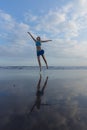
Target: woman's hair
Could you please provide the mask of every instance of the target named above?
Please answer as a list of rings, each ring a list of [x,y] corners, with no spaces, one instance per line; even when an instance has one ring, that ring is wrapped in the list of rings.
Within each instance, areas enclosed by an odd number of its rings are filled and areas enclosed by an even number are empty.
[[[42,39],[39,37],[39,36],[35,39],[39,41]]]

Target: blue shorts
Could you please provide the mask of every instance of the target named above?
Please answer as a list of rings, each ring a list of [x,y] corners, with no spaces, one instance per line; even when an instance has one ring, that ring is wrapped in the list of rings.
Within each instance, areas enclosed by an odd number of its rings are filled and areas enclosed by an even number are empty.
[[[37,51],[37,56],[43,55],[44,54],[44,50],[39,50],[41,51]]]

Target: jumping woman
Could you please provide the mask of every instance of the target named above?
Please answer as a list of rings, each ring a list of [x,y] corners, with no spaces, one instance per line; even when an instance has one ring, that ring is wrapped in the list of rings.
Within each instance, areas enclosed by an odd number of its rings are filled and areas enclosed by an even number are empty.
[[[48,65],[46,59],[44,55],[44,51],[45,50],[41,49],[41,43],[46,42],[53,41],[51,40],[41,40],[41,38],[39,36],[36,38],[35,39],[29,31],[28,33],[34,41],[36,46],[37,55],[37,59],[39,64],[40,70],[41,72],[41,64],[40,57],[41,55],[46,65],[47,70],[48,69]]]

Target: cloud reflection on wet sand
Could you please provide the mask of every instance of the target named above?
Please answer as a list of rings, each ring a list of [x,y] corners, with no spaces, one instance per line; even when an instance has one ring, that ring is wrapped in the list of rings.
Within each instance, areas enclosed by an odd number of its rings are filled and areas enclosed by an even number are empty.
[[[0,81],[0,84],[4,87],[1,87],[0,92],[0,129],[3,130],[17,130],[15,129],[22,130],[38,130],[36,129],[43,130],[78,130],[76,129],[82,130],[86,130],[87,128],[87,100],[87,93],[86,95],[87,90],[86,86],[87,82],[84,77],[79,79],[78,77],[72,78],[74,77],[68,78],[70,77],[64,78],[58,78],[54,78],[50,76],[46,76],[42,75],[40,78],[40,76],[36,77],[35,76],[31,78],[30,77],[26,78],[22,77],[21,78],[16,80],[11,79],[11,80]],[[39,99],[40,103],[40,107],[38,110],[36,104],[37,99]],[[44,94],[42,95],[41,96],[42,92],[43,88],[44,88]],[[33,107],[34,103],[36,105]],[[14,86],[13,84],[15,84],[15,88]]]

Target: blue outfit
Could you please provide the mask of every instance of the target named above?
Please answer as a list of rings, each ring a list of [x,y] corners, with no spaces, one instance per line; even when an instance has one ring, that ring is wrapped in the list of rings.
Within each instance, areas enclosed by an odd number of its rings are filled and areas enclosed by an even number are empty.
[[[42,48],[41,50],[37,50],[37,56],[43,55],[44,54],[44,50]]]
[[[42,48],[41,50],[37,50],[37,56],[43,55],[44,54],[44,50]],[[36,41],[36,46],[41,46],[41,42],[40,41]]]
[[[40,41],[36,41],[36,46],[41,46],[41,42]]]

